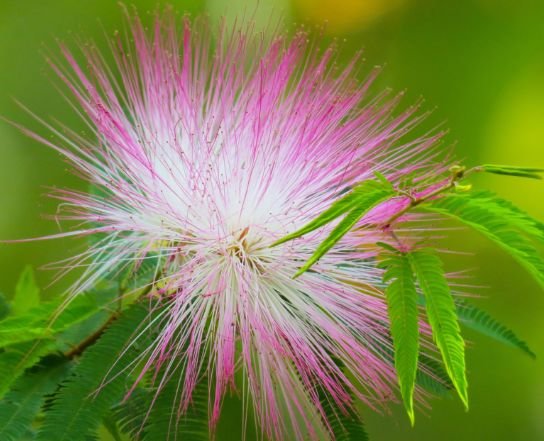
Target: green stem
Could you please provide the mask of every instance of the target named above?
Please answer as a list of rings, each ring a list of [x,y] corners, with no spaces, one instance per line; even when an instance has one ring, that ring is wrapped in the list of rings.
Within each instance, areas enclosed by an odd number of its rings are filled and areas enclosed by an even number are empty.
[[[461,166],[454,166],[449,169],[453,173],[447,183],[424,196],[419,198],[410,197],[410,204],[393,215],[382,224],[384,228],[388,227],[396,220],[409,211],[421,204],[451,189],[456,187],[459,181],[470,174],[485,171],[480,165],[467,170]]]

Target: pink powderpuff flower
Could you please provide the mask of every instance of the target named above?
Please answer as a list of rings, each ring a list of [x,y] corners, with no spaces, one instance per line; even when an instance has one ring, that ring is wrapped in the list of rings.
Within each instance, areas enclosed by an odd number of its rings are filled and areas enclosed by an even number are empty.
[[[130,37],[116,36],[110,43],[114,62],[109,62],[91,45],[83,45],[84,67],[69,50],[61,46],[65,62],[50,63],[76,99],[72,103],[89,128],[90,136],[44,123],[59,139],[53,142],[33,133],[26,133],[62,153],[88,181],[101,190],[98,194],[64,190],[53,195],[62,201],[59,219],[79,222],[77,229],[56,236],[102,235],[89,248],[66,263],[66,270],[84,266],[83,275],[70,292],[73,296],[89,288],[111,271],[142,263],[152,251],[163,255],[153,293],[163,301],[160,332],[153,345],[144,351],[144,371],[182,372],[176,406],[181,414],[187,408],[202,371],[209,377],[211,427],[218,421],[224,393],[241,386],[243,397],[251,402],[263,433],[270,439],[317,439],[332,432],[320,398],[325,394],[345,411],[359,398],[375,409],[394,398],[397,382],[392,360],[387,308],[382,289],[382,272],[377,266],[378,240],[388,240],[382,228],[357,229],[347,235],[309,271],[294,280],[293,276],[335,225],[330,225],[275,248],[269,245],[315,218],[354,185],[381,173],[397,187],[410,175],[419,183],[437,183],[444,168],[439,141],[443,133],[435,132],[407,141],[405,136],[423,117],[415,105],[397,115],[395,111],[402,94],[390,97],[388,92],[369,98],[369,88],[380,69],[374,69],[364,81],[356,80],[359,54],[342,70],[335,63],[335,48],[320,50],[302,30],[289,37],[275,31],[270,39],[254,31],[250,24],[212,27],[203,20],[177,20],[169,11],[157,18],[149,31],[129,13]],[[406,205],[408,196],[398,196],[367,215],[384,220]],[[428,327],[422,323],[423,344],[431,348]]]

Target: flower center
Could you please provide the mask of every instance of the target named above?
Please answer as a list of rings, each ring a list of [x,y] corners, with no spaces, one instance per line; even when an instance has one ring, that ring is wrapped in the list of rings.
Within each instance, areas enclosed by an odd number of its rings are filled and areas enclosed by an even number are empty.
[[[246,227],[238,234],[233,235],[227,246],[226,250],[229,256],[243,264],[260,273],[264,273],[264,264],[266,260],[261,252],[263,248],[261,245],[262,238],[256,238],[249,235],[250,228]]]

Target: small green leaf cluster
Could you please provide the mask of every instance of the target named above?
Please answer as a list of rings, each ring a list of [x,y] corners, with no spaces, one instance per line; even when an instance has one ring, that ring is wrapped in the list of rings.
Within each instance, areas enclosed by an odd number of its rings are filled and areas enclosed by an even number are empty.
[[[544,260],[536,247],[544,242],[544,224],[511,203],[488,191],[474,191],[466,179],[471,173],[482,172],[541,180],[544,169],[531,167],[519,167],[487,164],[470,169],[457,165],[450,167],[451,176],[442,183],[419,191],[411,191],[403,184],[397,190],[381,175],[358,184],[331,205],[329,209],[300,229],[278,240],[273,246],[290,241],[317,230],[344,216],[321,243],[310,258],[294,276],[299,277],[312,266],[354,228],[382,228],[382,233],[390,239],[373,245],[381,249],[378,266],[383,269],[383,285],[389,313],[391,337],[394,351],[391,355],[397,372],[400,393],[410,420],[414,424],[414,396],[417,386],[440,395],[453,387],[468,410],[468,387],[465,362],[465,343],[461,333],[461,325],[515,348],[534,358],[535,354],[513,331],[465,300],[455,298],[453,294],[439,254],[431,247],[405,243],[395,234],[396,227],[403,222],[402,215],[416,210],[438,214],[470,227],[485,236],[507,252],[544,287]],[[361,225],[359,221],[373,208],[385,201],[400,197],[409,198],[409,202],[379,224]],[[425,319],[430,325],[434,342],[441,356],[441,364],[420,350],[420,322]]]
[[[133,289],[129,281],[137,280],[141,287],[152,284],[156,273],[156,261],[149,260],[122,279],[122,283],[104,281],[90,292],[81,294],[68,301],[63,299],[41,302],[32,269],[27,267],[21,276],[12,303],[6,302],[5,312],[0,319],[0,437],[1,441],[50,440],[83,441],[97,439],[100,430],[107,430],[115,440],[137,440],[177,439],[183,434],[183,439],[201,441],[208,439],[207,385],[200,385],[186,414],[176,420],[172,407],[178,391],[178,383],[168,383],[157,396],[156,380],[144,378],[132,392],[136,380],[139,360],[144,350],[150,346],[158,331],[154,326],[156,316],[162,312],[162,307],[150,307],[150,301],[136,296],[130,301],[120,299],[127,290]],[[172,425],[172,414],[176,423]]]

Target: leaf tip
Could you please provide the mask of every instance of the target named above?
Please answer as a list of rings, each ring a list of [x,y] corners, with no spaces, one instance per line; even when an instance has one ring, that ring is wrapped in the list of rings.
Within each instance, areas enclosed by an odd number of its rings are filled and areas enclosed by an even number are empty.
[[[458,394],[463,404],[463,405],[465,412],[468,412],[469,410],[469,404],[468,393],[466,389],[464,390],[458,390]]]
[[[415,413],[412,405],[411,407],[406,409],[408,417],[409,417],[411,428],[415,427]]]
[[[303,267],[299,269],[292,277],[293,280],[296,279],[304,273],[307,269],[306,267]]]

